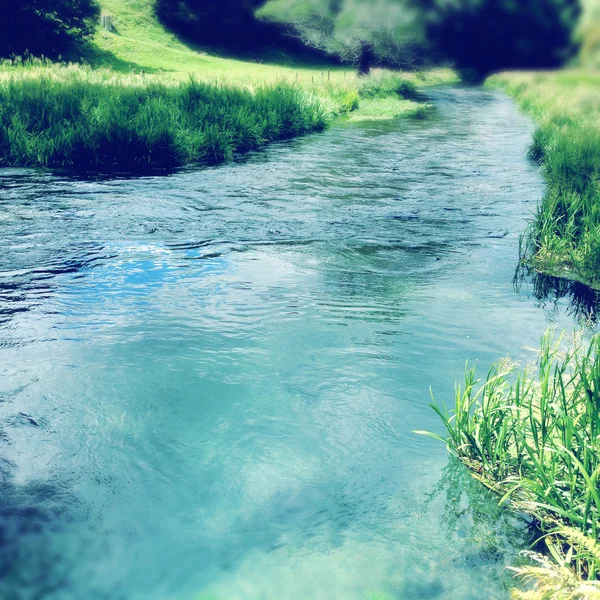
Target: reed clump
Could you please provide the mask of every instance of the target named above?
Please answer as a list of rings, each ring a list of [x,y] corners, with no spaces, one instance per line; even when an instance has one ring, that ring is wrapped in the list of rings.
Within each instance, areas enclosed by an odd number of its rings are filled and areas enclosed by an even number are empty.
[[[13,75],[0,79],[0,164],[27,166],[133,169],[140,166],[171,167],[191,162],[217,162],[230,159],[234,153],[258,148],[271,141],[325,128],[328,116],[319,99],[309,92],[288,84],[266,84],[251,88],[194,81],[180,82],[146,81],[142,78],[99,75],[81,78],[81,72],[66,69],[62,74]]]
[[[546,550],[543,555],[531,554],[533,561],[527,566],[515,570],[532,583],[534,588],[525,592],[515,591],[515,598],[600,598],[600,491],[598,481],[600,474],[600,335],[595,335],[587,344],[578,334],[568,341],[563,334],[557,340],[551,330],[542,337],[536,362],[522,368],[506,358],[493,365],[482,384],[476,379],[474,370],[467,367],[464,386],[457,385],[452,409],[433,401],[432,407],[440,417],[446,429],[445,437],[428,434],[444,441],[451,452],[461,460],[478,480],[501,496],[500,503],[509,502],[517,509],[532,516],[539,529]]]
[[[541,272],[580,281],[596,288],[600,287],[600,75],[586,72],[565,72],[558,73],[534,74],[512,73],[495,76],[489,80],[489,84],[501,86],[516,98],[522,108],[534,116],[539,123],[530,150],[530,157],[540,164],[548,185],[546,193],[523,239],[521,250],[522,260]]]

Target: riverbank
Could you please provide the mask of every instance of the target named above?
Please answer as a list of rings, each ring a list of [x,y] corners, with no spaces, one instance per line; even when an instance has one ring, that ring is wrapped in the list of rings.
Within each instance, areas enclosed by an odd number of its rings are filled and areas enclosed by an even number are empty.
[[[521,600],[564,599],[600,599],[600,495],[598,489],[600,470],[600,417],[598,413],[600,402],[600,336],[595,336],[586,344],[579,335],[569,340],[562,336],[556,340],[551,330],[542,337],[536,364],[523,368],[509,359],[502,359],[491,367],[483,384],[479,386],[474,369],[467,370],[463,387],[457,385],[453,410],[433,402],[432,407],[445,424],[447,448],[461,460],[478,480],[501,497],[500,503],[510,503],[518,512],[530,515],[537,530],[537,545],[545,554],[528,553],[532,563],[514,569],[525,581],[534,583],[534,590],[529,592],[513,591],[513,597]]]
[[[600,163],[600,74],[584,71],[563,71],[552,73],[507,73],[494,76],[487,81],[488,86],[500,87],[514,97],[523,110],[532,115],[538,124],[530,150],[530,156],[540,164],[547,182],[547,191],[523,239],[521,258],[528,266],[540,272],[581,282],[600,290]]]
[[[109,69],[94,69],[88,66],[57,64],[36,60],[23,63],[6,61],[0,71],[0,165],[132,170],[152,168],[170,168],[192,163],[215,163],[230,160],[235,154],[259,148],[270,142],[324,129],[334,118],[352,113],[354,119],[391,118],[400,115],[417,115],[428,106],[419,99],[415,83],[403,75],[382,71],[367,77],[332,82],[326,79],[308,84],[285,81],[248,80],[244,81],[183,80],[164,74],[122,74]],[[421,82],[436,81],[423,76]]]
[[[112,30],[100,29],[77,64],[17,59],[0,63],[0,165],[132,171],[227,161],[239,153],[257,149],[273,141],[285,139],[324,129],[333,119],[349,114],[353,120],[382,119],[424,114],[428,106],[417,93],[417,86],[455,81],[455,73],[443,69],[425,73],[399,73],[377,70],[369,78],[358,78],[352,70],[324,65],[301,64],[284,55],[267,64],[211,55],[177,38],[157,21],[152,0],[138,0],[134,5],[118,0],[102,0],[103,13],[111,16]]]

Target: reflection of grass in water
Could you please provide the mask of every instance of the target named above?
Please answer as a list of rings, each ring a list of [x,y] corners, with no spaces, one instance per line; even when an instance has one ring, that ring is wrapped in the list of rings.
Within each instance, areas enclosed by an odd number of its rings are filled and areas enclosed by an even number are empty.
[[[582,283],[565,278],[551,276],[540,273],[524,264],[520,264],[517,268],[513,282],[517,294],[526,280],[531,280],[533,287],[533,295],[545,308],[547,304],[554,304],[557,311],[558,303],[563,299],[568,299],[569,305],[567,313],[572,316],[584,327],[591,327],[597,322],[600,305],[600,292]]]
[[[442,520],[446,529],[463,548],[463,554],[466,561],[489,561],[493,563],[510,564],[514,562],[520,550],[529,544],[533,536],[528,520],[522,515],[516,514],[498,503],[496,496],[478,483],[459,460],[452,457],[443,471],[439,482],[430,496],[430,502],[440,496],[444,497]],[[507,585],[511,576],[503,571],[505,582]]]
[[[503,566],[529,538],[526,526],[508,510],[499,508],[496,499],[480,487],[457,461],[453,461],[432,494],[407,509],[406,497],[390,497],[389,505],[369,528],[364,527],[365,523],[345,527],[339,536],[332,532],[340,527],[339,519],[329,519],[320,526],[311,527],[311,533],[299,539],[295,528],[274,539],[272,548],[249,549],[240,562],[209,589],[219,599],[241,600],[249,597],[326,600],[341,598],[348,600],[423,598],[442,600],[449,596],[466,600],[480,600],[477,589],[487,589],[490,598],[504,598],[502,588],[492,584],[504,575],[507,581],[510,577]],[[267,522],[271,522],[271,515],[262,508],[259,515]],[[356,510],[365,511],[356,504]]]

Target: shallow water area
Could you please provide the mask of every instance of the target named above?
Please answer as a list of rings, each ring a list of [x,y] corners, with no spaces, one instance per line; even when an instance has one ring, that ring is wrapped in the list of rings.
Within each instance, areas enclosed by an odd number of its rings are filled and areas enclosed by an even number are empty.
[[[452,400],[452,389],[467,360],[479,364],[482,377],[491,361],[506,354],[526,360],[549,322],[570,329],[575,322],[565,301],[543,307],[526,280],[517,293],[513,285],[519,236],[543,192],[544,181],[525,153],[534,126],[503,94],[478,89],[442,88],[430,92],[435,109],[424,119],[337,124],[325,133],[271,146],[232,165],[160,176],[80,179],[25,170],[0,170],[0,477],[0,596],[8,598],[213,599],[477,600],[509,598],[506,566],[529,540],[526,524],[505,512],[458,467],[449,462],[444,445],[412,433],[413,429],[442,431],[428,404],[430,385],[438,399]]]

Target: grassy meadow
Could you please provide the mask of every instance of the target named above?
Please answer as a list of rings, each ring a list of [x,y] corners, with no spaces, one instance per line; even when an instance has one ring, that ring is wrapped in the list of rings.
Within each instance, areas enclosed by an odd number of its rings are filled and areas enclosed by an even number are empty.
[[[500,87],[512,95],[523,109],[534,117],[538,125],[530,150],[530,156],[540,164],[547,183],[547,191],[523,239],[522,255],[527,264],[539,271],[552,275],[580,281],[596,288],[600,288],[600,73],[589,71],[566,70],[561,72],[539,73],[507,73],[494,76],[487,81],[488,85]]]

